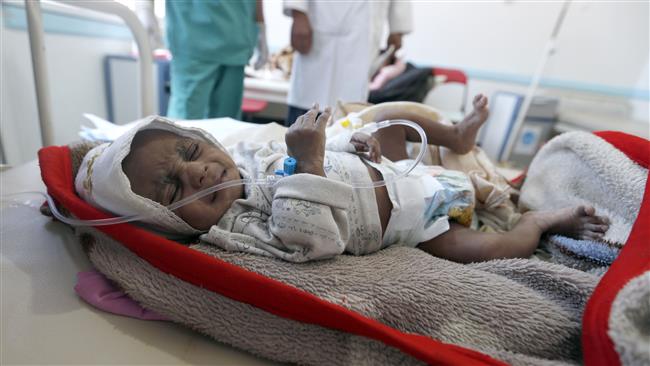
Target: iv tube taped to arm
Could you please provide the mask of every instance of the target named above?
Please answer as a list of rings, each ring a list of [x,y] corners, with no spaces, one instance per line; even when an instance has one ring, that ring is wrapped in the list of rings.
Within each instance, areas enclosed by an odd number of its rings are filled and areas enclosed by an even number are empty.
[[[84,220],[76,219],[65,216],[58,211],[52,197],[42,192],[24,192],[15,194],[31,194],[31,193],[43,195],[46,199],[53,215],[59,220],[70,225],[79,226],[99,226],[112,225],[129,222],[140,221],[148,216],[144,215],[128,215],[103,219],[89,220]],[[388,181],[389,182],[398,180],[406,176],[417,166],[424,156],[426,150],[427,142],[426,135],[423,129],[416,123],[408,120],[400,119],[394,119],[373,123],[369,123],[355,131],[371,134],[382,128],[397,125],[402,125],[411,127],[417,130],[421,139],[421,147],[417,157],[410,167]],[[247,184],[266,185],[273,185],[278,180],[283,178],[274,175],[270,175],[261,179],[241,179],[224,182],[195,193],[166,207],[168,209],[172,211],[195,200],[220,190],[229,188],[234,186]],[[382,180],[369,183],[349,183],[354,188],[373,188],[387,185],[387,180]]]

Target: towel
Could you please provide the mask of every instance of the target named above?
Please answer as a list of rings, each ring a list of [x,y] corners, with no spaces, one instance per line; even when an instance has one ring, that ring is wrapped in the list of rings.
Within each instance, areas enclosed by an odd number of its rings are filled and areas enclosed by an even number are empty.
[[[77,282],[74,288],[75,292],[85,301],[91,305],[101,310],[115,314],[145,320],[154,320],[167,321],[168,319],[155,313],[143,307],[132,299],[122,291],[113,283],[106,278],[103,274],[93,269],[94,270],[82,271],[77,273]]]
[[[551,209],[580,204],[589,204],[595,207],[597,214],[607,216],[612,222],[602,241],[584,241],[553,236],[544,241],[542,246],[550,252],[552,262],[559,263],[597,275],[605,275],[596,293],[599,297],[591,302],[591,312],[585,315],[585,326],[593,330],[584,336],[589,342],[584,346],[597,346],[598,350],[588,349],[584,352],[596,353],[602,362],[610,362],[615,358],[623,365],[650,365],[650,331],[650,273],[648,263],[638,276],[630,276],[628,269],[639,265],[614,262],[625,247],[633,227],[637,222],[636,236],[632,242],[637,246],[627,249],[642,250],[634,258],[646,258],[649,239],[647,235],[638,236],[648,226],[640,222],[648,217],[638,217],[647,187],[648,169],[638,164],[620,150],[597,135],[580,132],[564,133],[546,143],[532,161],[525,181],[521,190],[520,204],[523,209]],[[620,143],[625,142],[627,146],[623,146],[643,159],[648,157],[650,142],[639,138],[626,138],[620,134],[611,137]],[[594,324],[600,324],[600,318],[608,320],[606,335],[593,334]],[[612,343],[615,355],[601,350]],[[627,276],[625,282],[618,283],[618,277]],[[608,361],[602,361],[603,354],[612,357]],[[612,263],[614,272],[606,272]],[[611,296],[613,300],[610,306],[607,299]],[[604,136],[613,134],[604,131]],[[630,251],[625,259],[630,260]]]
[[[628,237],[639,211],[648,174],[648,170],[635,163],[622,152],[598,136],[583,132],[569,132],[556,137],[545,144],[532,161],[522,188],[519,204],[522,210],[546,210],[586,204],[594,206],[598,215],[604,215],[612,222],[602,241],[579,241],[556,237],[548,238],[542,242],[542,247],[550,253],[552,261],[578,269],[602,274],[618,255]]]
[[[587,204],[594,206],[597,214],[605,216],[612,222],[603,240],[613,245],[622,246],[626,242],[639,211],[648,174],[648,170],[635,163],[622,152],[601,138],[593,134],[584,132],[570,132],[555,137],[542,147],[531,163],[521,190],[519,205],[521,210],[547,210]]]
[[[589,240],[577,240],[572,238],[556,235],[541,238],[539,246],[534,255],[537,258],[594,274],[601,277],[608,269],[611,264],[617,257],[621,250],[621,248],[605,242]]]

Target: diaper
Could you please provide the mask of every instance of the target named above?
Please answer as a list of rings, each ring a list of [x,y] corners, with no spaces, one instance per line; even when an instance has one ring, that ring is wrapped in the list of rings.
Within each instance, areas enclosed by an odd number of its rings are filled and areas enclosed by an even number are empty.
[[[393,182],[389,182],[386,187],[393,206],[388,224],[383,236],[383,247],[394,245],[402,245],[414,247],[449,230],[449,220],[452,219],[465,226],[470,226],[475,206],[474,190],[470,180],[464,173],[445,169],[437,166],[430,166],[418,165],[408,176]],[[410,166],[414,160],[405,160],[395,163],[385,160],[380,164],[371,164],[381,172],[385,180],[390,180]]]

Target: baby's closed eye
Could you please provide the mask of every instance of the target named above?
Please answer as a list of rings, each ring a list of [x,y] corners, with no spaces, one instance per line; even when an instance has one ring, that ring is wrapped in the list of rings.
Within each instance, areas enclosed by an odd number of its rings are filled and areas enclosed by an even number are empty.
[[[192,161],[197,159],[200,153],[200,147],[198,143],[194,140],[186,138],[179,141],[176,147],[176,150],[179,156],[185,161]]]
[[[193,141],[190,145],[185,148],[184,157],[186,161],[193,161],[197,159],[200,154],[199,144]]]
[[[181,185],[178,179],[170,176],[167,176],[158,184],[157,193],[154,198],[155,201],[165,206],[173,203],[181,197],[182,189]]]

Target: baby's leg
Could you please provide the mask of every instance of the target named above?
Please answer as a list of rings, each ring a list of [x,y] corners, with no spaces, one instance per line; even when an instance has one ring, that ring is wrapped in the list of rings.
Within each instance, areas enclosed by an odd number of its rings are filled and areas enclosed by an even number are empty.
[[[449,231],[417,246],[421,249],[433,255],[454,261],[464,263],[476,262],[502,258],[525,258],[531,256],[538,245],[541,235],[545,233],[560,234],[580,239],[597,239],[602,237],[608,228],[608,219],[595,215],[595,209],[590,206],[578,206],[578,207],[549,211],[531,211],[524,214],[518,223],[511,231],[503,233],[487,233],[475,231],[453,222]]]
[[[418,123],[426,133],[428,144],[446,147],[457,153],[462,154],[470,152],[474,145],[478,131],[488,117],[487,98],[480,93],[473,100],[474,110],[466,116],[464,120],[453,126],[443,124],[433,120],[411,113],[395,109],[379,112],[375,119],[378,121],[390,119],[406,119]],[[382,154],[394,161],[407,158],[405,141],[420,142],[419,134],[414,129],[404,126],[392,126],[380,130],[374,135],[381,144]]]

